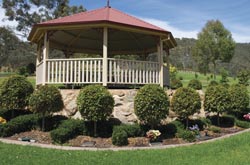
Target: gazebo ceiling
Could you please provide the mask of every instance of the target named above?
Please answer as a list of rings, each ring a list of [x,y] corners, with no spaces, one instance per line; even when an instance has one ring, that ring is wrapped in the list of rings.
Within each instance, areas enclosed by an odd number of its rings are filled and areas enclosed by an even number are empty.
[[[52,20],[34,25],[28,38],[31,42],[38,43],[43,37],[45,31],[49,32],[50,47],[66,51],[88,53],[102,54],[103,44],[103,28],[108,26],[108,50],[109,54],[141,54],[155,52],[156,50],[156,46],[159,42],[160,38],[165,41],[165,47],[172,48],[176,46],[176,42],[171,33],[170,32],[126,14],[110,7],[106,7],[100,9],[94,10]]]

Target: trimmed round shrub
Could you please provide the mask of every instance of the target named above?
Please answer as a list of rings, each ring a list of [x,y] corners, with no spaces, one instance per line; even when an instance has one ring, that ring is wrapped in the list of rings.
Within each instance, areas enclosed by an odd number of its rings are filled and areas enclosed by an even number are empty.
[[[183,139],[184,140],[188,141],[189,142],[194,142],[196,137],[195,133],[192,131],[186,130],[182,130],[182,131],[178,133],[178,137]]]
[[[181,87],[183,87],[183,85],[181,81],[182,80],[176,79],[172,79],[174,80],[171,80],[170,84],[170,88],[173,89],[177,89]]]
[[[246,121],[236,120],[235,122],[236,126],[243,128],[250,128],[250,122]]]
[[[219,120],[219,115],[223,113],[224,112],[228,112],[226,111],[230,110],[231,104],[231,98],[229,94],[228,89],[220,85],[216,85],[218,86],[209,86],[206,91],[205,94],[204,107],[205,111],[210,112],[218,113],[217,114],[217,124],[220,125]]]
[[[247,108],[249,104],[249,95],[247,89],[244,85],[236,84],[238,85],[233,85],[229,88],[229,92],[231,97],[231,106],[230,111],[238,117],[239,117],[240,114],[245,113],[247,112]]]
[[[143,132],[139,125],[137,124],[130,125],[122,124],[123,125],[115,126],[113,130],[114,131],[116,131],[116,129],[123,130],[126,132],[128,137],[139,137],[143,135]]]
[[[207,85],[210,86],[215,86],[220,84],[216,81],[214,80],[210,81],[211,82]]]
[[[112,144],[118,146],[123,146],[128,144],[128,136],[126,132],[127,131],[125,131],[122,129],[117,129],[113,131],[112,138]]]
[[[41,86],[32,94],[29,100],[29,104],[31,111],[35,112],[36,113],[42,114],[43,117],[42,130],[44,130],[44,121],[45,115],[49,115],[55,112],[57,112],[63,109],[64,106],[61,94],[59,90],[56,87],[52,86]]]
[[[135,113],[141,122],[144,122],[145,124],[149,124],[152,128],[162,121],[160,120],[166,118],[167,115],[169,110],[169,99],[163,88],[158,85],[146,85],[140,89],[135,97],[134,104]]]
[[[202,88],[202,84],[199,80],[195,79],[193,79],[189,81],[188,86],[188,87],[192,88],[196,90],[201,90]]]
[[[171,101],[171,107],[174,112],[180,116],[178,117],[185,118],[186,120],[186,127],[188,127],[188,117],[193,114],[200,111],[201,105],[201,99],[199,95],[194,89],[190,88],[186,88],[182,87],[182,88],[177,89]]]
[[[13,110],[18,110],[23,109],[28,105],[28,101],[29,97],[33,92],[34,90],[32,85],[25,77],[19,76],[12,76],[4,80],[0,86],[0,106],[2,109]]]
[[[90,85],[85,87],[80,91],[80,92],[77,98],[77,106],[83,118],[90,121],[94,121],[94,130],[96,136],[96,122],[98,121],[105,120],[109,119],[112,113],[114,106],[114,99],[107,89],[104,87],[100,85]]]

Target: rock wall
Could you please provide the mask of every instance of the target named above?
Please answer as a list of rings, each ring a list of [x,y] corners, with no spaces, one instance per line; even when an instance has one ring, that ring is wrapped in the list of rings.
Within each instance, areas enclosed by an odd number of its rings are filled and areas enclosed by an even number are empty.
[[[113,95],[115,102],[114,110],[112,116],[113,114],[113,117],[117,118],[123,123],[127,123],[127,124],[136,122],[137,118],[134,112],[134,98],[137,92],[137,90],[133,89],[121,89],[117,90],[113,89],[109,89],[110,93]],[[60,112],[55,114],[58,114],[66,116],[77,119],[77,118],[81,118],[80,112],[77,109],[76,100],[80,90],[61,89],[60,91],[62,95],[64,103],[64,109]],[[170,112],[167,119],[166,120],[167,122],[172,120],[176,118],[177,117],[171,110]],[[204,117],[206,115],[203,108],[202,108],[200,113],[193,116],[193,118]],[[171,100],[171,98],[175,91],[171,90],[168,90],[167,93]],[[198,91],[200,95],[202,100],[203,105],[204,95],[203,91]]]

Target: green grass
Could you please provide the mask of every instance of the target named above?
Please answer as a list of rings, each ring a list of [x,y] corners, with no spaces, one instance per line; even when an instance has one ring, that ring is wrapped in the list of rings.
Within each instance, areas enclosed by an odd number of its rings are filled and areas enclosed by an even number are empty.
[[[120,164],[129,164],[134,165],[143,164],[141,165],[150,164],[181,164],[179,165],[188,164],[201,164],[212,165],[216,164],[225,165],[237,164],[238,165],[249,164],[250,159],[249,154],[250,142],[249,144],[250,133],[243,133],[243,134],[214,142],[190,146],[158,150],[159,149],[145,150],[117,151],[67,151],[51,149],[46,149],[28,146],[20,146],[0,143],[0,164],[2,165],[13,164],[11,165],[20,164]]]

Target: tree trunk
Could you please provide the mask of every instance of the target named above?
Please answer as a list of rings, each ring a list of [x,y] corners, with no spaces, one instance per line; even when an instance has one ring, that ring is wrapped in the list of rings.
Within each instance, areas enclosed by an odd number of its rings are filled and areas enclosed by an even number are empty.
[[[43,112],[42,117],[42,131],[44,131],[45,123],[45,114]]]
[[[219,111],[217,114],[217,125],[220,126],[220,120]]]
[[[14,111],[16,110],[12,109],[14,110],[11,110],[11,118],[13,119],[15,117],[14,114],[15,116]]]
[[[186,121],[186,129],[188,129],[188,127],[189,121],[187,116]]]
[[[213,62],[214,68],[214,73],[212,74],[214,74],[213,78],[215,81],[216,77],[216,62]]]
[[[97,137],[97,123],[98,122],[94,121],[94,137]]]

